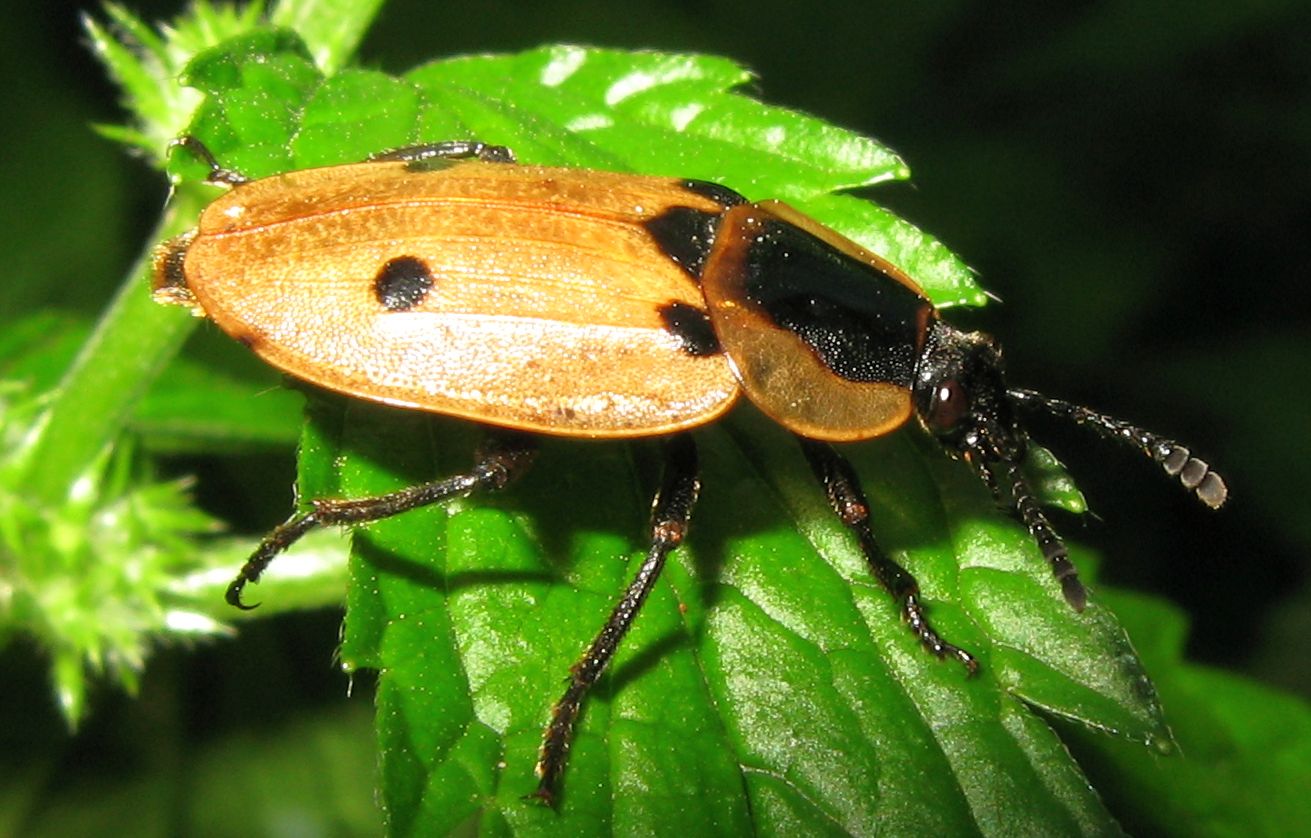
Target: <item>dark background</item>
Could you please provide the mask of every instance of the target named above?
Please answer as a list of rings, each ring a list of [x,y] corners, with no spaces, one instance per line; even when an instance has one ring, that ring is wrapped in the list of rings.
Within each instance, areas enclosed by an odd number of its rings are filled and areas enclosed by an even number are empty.
[[[363,64],[397,72],[430,58],[465,52],[515,50],[553,41],[719,53],[741,61],[760,74],[754,94],[879,138],[902,154],[914,171],[913,185],[881,186],[870,195],[938,236],[965,259],[1004,303],[951,318],[994,332],[1006,347],[1012,381],[1120,415],[1186,441],[1227,476],[1233,501],[1220,513],[1208,513],[1139,459],[1098,445],[1076,430],[1040,427],[1037,434],[1067,462],[1103,520],[1058,520],[1065,532],[1102,550],[1104,580],[1169,598],[1191,613],[1190,656],[1311,695],[1311,599],[1307,583],[1311,522],[1305,500],[1311,464],[1308,424],[1311,308],[1304,283],[1311,257],[1311,6],[1303,2],[1091,3],[934,3],[658,2],[426,3],[389,3],[361,51]],[[86,48],[74,5],[15,4],[0,31],[0,130],[4,135],[0,246],[25,291],[0,293],[4,316],[46,305],[94,316],[145,241],[166,192],[163,177],[91,132],[90,123],[120,120],[114,92]],[[192,732],[338,702],[345,685],[331,665],[335,613],[263,623],[236,642],[162,654],[147,675],[146,692],[186,707]],[[58,725],[38,652],[18,646],[3,654],[9,693],[0,716],[20,715],[54,735]],[[106,694],[87,735],[92,742],[136,711],[127,700]],[[252,532],[282,516],[290,456],[259,465],[282,477],[270,508],[253,511]],[[178,3],[131,3],[151,19],[172,16]],[[207,465],[219,477],[251,463]],[[253,697],[229,684],[256,681]],[[60,747],[92,749],[86,738]]]

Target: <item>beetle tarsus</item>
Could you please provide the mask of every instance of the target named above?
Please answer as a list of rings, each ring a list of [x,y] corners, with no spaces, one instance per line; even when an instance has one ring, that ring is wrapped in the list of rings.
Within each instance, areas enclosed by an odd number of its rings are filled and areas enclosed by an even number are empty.
[[[1062,587],[1063,596],[1072,609],[1081,614],[1085,609],[1087,604],[1087,590],[1076,575],[1072,574],[1059,579]]]
[[[533,792],[523,795],[521,799],[527,802],[547,807],[558,811],[558,800],[556,795],[551,789],[547,787],[543,780]]]
[[[916,592],[906,596],[902,602],[903,616],[907,624],[916,635],[923,647],[940,660],[954,658],[964,666],[967,672],[967,677],[972,677],[978,673],[978,662],[969,652],[943,640],[929,625]]]
[[[225,593],[225,601],[231,606],[243,611],[252,611],[259,607],[259,603],[247,604],[242,601],[242,593],[248,581],[253,581],[241,576],[231,582]]]

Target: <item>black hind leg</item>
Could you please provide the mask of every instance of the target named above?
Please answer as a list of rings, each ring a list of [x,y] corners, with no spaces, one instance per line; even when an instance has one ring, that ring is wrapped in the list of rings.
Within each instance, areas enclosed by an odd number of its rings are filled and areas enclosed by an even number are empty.
[[[586,695],[605,669],[659,577],[669,553],[682,543],[686,535],[691,514],[700,486],[695,444],[689,435],[671,437],[665,444],[665,467],[661,485],[653,505],[650,542],[645,560],[588,649],[571,669],[568,688],[553,709],[545,733],[536,769],[540,784],[530,797],[554,806],[559,779],[565,768],[574,728]]]

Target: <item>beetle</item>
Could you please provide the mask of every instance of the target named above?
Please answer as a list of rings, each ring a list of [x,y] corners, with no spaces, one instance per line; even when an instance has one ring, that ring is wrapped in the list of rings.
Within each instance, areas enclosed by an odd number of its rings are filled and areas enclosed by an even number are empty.
[[[470,493],[499,490],[530,467],[536,435],[612,439],[660,437],[666,463],[653,503],[647,557],[571,673],[567,689],[551,710],[536,768],[538,801],[554,802],[584,697],[606,667],[657,581],[668,554],[684,541],[700,485],[692,430],[721,418],[742,396],[794,435],[838,518],[855,536],[872,574],[888,590],[921,645],[938,658],[954,658],[973,675],[977,660],[933,630],[912,576],[881,549],[871,527],[868,502],[853,467],[831,445],[880,437],[914,421],[970,467],[1027,528],[1073,609],[1083,611],[1088,594],[1021,470],[1029,439],[1020,417],[1024,411],[1043,411],[1149,456],[1209,508],[1221,507],[1229,493],[1222,478],[1181,444],[1093,410],[1006,384],[1000,347],[990,335],[952,328],[904,270],[781,202],[752,202],[727,187],[703,181],[519,164],[508,147],[458,140],[399,149],[363,161],[251,179],[221,166],[198,139],[175,141],[208,164],[208,182],[232,187],[204,210],[195,229],[161,245],[155,258],[153,288],[158,301],[190,306],[282,372],[351,397],[474,420],[489,430],[473,466],[464,473],[376,497],[317,500],[266,535],[227,590],[228,603],[243,609],[242,593],[279,554],[316,526],[371,522]]]

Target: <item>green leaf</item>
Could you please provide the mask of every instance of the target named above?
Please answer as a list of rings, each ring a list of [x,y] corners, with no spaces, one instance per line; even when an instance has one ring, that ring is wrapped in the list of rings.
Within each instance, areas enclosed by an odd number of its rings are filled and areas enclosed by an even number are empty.
[[[1165,760],[1121,740],[1092,735],[1071,726],[1062,733],[1110,806],[1125,814],[1126,825],[1136,834],[1171,834],[1209,836],[1245,834],[1286,835],[1292,825],[1311,820],[1311,800],[1304,792],[1311,784],[1311,704],[1301,699],[1208,667],[1182,661],[1186,624],[1179,609],[1137,594],[1102,592],[1129,628],[1160,689],[1162,700],[1169,709],[1183,758]]]
[[[1026,477],[1038,498],[1048,505],[1055,506],[1076,514],[1082,514],[1088,512],[1088,505],[1086,499],[1064,467],[1047,448],[1031,442],[1023,468]]]
[[[382,5],[382,0],[281,0],[270,12],[269,19],[273,25],[295,31],[308,46],[317,66],[327,73],[337,72],[350,59]]]
[[[128,126],[103,126],[102,133],[145,152],[151,159],[160,160],[165,147],[179,132],[201,100],[199,91],[177,84],[178,74],[196,52],[251,28],[258,21],[261,11],[259,4],[253,3],[240,8],[233,5],[216,6],[204,0],[198,0],[187,14],[159,32],[117,3],[106,3],[103,10],[110,20],[108,27],[88,15],[82,18],[93,48],[123,92],[125,107],[133,119]]]
[[[177,83],[184,67],[217,43],[248,38],[265,39],[270,35],[257,32],[263,15],[263,3],[215,4],[208,0],[196,0],[184,15],[157,30],[119,4],[105,3],[108,27],[89,15],[82,18],[93,48],[124,93],[124,105],[133,118],[127,126],[101,126],[101,132],[142,151],[158,162],[169,142],[180,134],[202,100],[200,85]],[[294,43],[307,45],[305,51],[322,70],[335,72],[348,61],[381,5],[381,0],[285,0],[276,4],[267,18],[275,25],[297,30]],[[268,53],[276,52],[277,44],[271,44]]]

